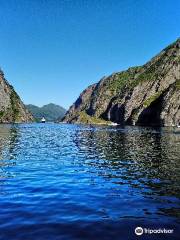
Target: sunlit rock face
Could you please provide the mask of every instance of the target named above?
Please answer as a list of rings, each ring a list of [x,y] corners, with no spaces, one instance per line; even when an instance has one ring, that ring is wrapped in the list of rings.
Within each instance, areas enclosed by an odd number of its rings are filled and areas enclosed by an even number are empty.
[[[0,69],[0,123],[5,123],[24,122],[28,122],[33,121],[33,117],[32,116],[25,107],[19,96],[17,94],[14,89],[7,81],[4,76],[4,74]]]
[[[95,122],[102,121],[111,121],[120,124],[154,126],[168,126],[179,125],[180,117],[180,38],[178,40],[163,50],[156,56],[143,66],[129,68],[128,70],[112,74],[111,76],[105,77],[95,84],[83,91],[77,101],[71,106],[64,119],[65,122],[92,123],[95,119]]]

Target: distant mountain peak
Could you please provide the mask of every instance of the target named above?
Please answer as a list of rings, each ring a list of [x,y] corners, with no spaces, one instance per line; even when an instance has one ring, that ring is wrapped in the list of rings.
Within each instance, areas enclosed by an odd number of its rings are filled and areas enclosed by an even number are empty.
[[[53,103],[49,103],[41,107],[35,106],[37,105],[30,104],[26,105],[27,109],[31,112],[34,117],[36,121],[42,121],[40,120],[44,117],[46,120],[47,121],[53,122],[63,118],[66,112],[66,110],[62,107],[58,105]]]

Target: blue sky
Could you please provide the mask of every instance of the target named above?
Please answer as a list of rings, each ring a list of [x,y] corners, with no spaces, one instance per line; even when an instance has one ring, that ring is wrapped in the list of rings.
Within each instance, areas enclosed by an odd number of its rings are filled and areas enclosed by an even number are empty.
[[[96,82],[102,77],[127,68],[131,66],[143,64],[169,44],[177,39],[180,35],[180,0],[170,0],[77,0],[72,1],[40,0],[0,0],[0,65],[4,72],[7,79],[14,87],[25,103],[32,103],[40,106],[44,104],[52,102],[63,106],[67,108],[74,102],[82,90],[92,83]]]

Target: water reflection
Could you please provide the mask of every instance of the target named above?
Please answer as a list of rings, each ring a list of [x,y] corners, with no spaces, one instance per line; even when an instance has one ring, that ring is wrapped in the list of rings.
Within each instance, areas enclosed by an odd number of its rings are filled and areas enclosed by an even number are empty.
[[[179,218],[180,168],[180,134],[177,129],[164,128],[158,129],[135,127],[114,128],[110,127],[93,127],[59,124],[23,124],[21,125],[0,125],[0,232],[0,238],[5,239],[57,239],[65,233],[67,239],[82,239],[81,231],[85,228],[87,239],[97,239],[97,235],[104,239],[119,239],[119,234],[123,231],[125,223],[132,229],[136,226],[146,223],[146,227],[157,222],[164,224],[176,226]],[[71,226],[72,231],[63,233],[65,226]],[[32,233],[31,237],[21,226],[25,226]],[[8,235],[10,227],[13,232],[13,237]],[[58,227],[56,232],[53,228],[58,224],[63,227]],[[124,232],[124,239],[128,239],[128,233]],[[36,235],[39,229],[42,234]],[[14,238],[14,233],[20,234]],[[132,235],[129,239],[134,239]]]
[[[85,163],[98,169],[98,174],[105,178],[109,178],[113,183],[121,185],[126,184],[132,187],[132,189],[137,189],[146,198],[152,198],[157,200],[160,202],[171,202],[171,198],[177,198],[176,202],[179,202],[178,198],[180,197],[180,154],[180,135],[177,131],[173,132],[172,129],[135,128],[125,127],[126,128],[114,130],[101,128],[97,129],[86,129],[77,131],[74,138],[74,141],[81,154],[86,157]],[[163,209],[163,206],[160,211],[172,215],[180,215],[180,208]],[[98,160],[94,161],[94,156]]]
[[[18,132],[18,127],[14,125],[0,125],[0,179],[6,178],[8,177],[12,177],[12,175],[10,171],[8,171],[8,167],[10,167],[17,163],[14,162],[16,161],[13,161],[14,157],[14,149],[16,148],[18,141],[18,136],[19,130]]]

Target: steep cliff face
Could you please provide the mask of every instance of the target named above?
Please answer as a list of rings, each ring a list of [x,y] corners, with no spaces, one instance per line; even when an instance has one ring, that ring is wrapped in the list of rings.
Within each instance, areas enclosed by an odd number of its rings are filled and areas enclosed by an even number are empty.
[[[33,118],[32,116],[25,107],[21,100],[13,88],[6,80],[2,71],[0,69],[0,123],[5,123],[24,122],[28,122],[33,120]]]
[[[79,122],[86,123],[93,122],[92,117],[97,120],[96,122],[103,120],[110,121],[120,124],[155,126],[171,126],[179,124],[180,118],[180,38],[177,41],[166,48],[159,54],[144,65],[140,67],[133,67],[121,72],[115,73],[108,77],[102,79],[96,84],[89,87],[84,91],[82,93],[76,102],[71,106],[64,119],[65,122]],[[85,116],[83,119],[82,115]]]

